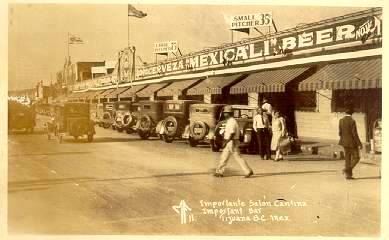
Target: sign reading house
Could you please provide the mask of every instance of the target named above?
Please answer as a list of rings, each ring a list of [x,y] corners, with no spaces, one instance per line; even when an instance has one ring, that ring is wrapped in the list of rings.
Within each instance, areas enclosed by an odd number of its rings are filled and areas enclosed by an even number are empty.
[[[138,79],[144,79],[184,73],[207,71],[229,67],[244,66],[256,64],[285,61],[298,58],[305,58],[311,56],[316,56],[321,57],[335,53],[350,52],[372,48],[380,48],[382,45],[382,27],[381,12],[374,14],[371,12],[358,17],[354,16],[347,18],[335,19],[332,21],[321,22],[304,26],[297,29],[291,29],[276,33],[270,36],[266,36],[230,45],[223,46],[181,57],[168,61],[143,67],[137,70],[137,75]]]
[[[157,54],[162,54],[173,53],[177,52],[178,48],[178,44],[177,41],[171,41],[167,42],[163,42],[155,43],[154,46],[154,53]]]
[[[257,13],[259,14],[254,14],[240,15],[232,16],[230,20],[230,29],[241,29],[259,27],[266,26],[270,26],[272,23],[272,14],[270,13]]]

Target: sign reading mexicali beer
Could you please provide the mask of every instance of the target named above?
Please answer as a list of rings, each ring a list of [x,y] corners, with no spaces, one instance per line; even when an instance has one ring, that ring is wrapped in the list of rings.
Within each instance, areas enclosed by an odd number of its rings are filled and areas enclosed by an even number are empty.
[[[263,37],[246,43],[242,42],[236,45],[229,46],[212,49],[206,52],[200,52],[155,65],[146,66],[137,70],[137,78],[158,77],[169,74],[215,69],[227,66],[242,66],[249,64],[259,64],[274,61],[281,61],[293,58],[302,58],[307,56],[322,55],[335,51],[340,52],[352,52],[359,48],[365,48],[372,44],[372,48],[377,47],[381,42],[380,37],[382,36],[381,19],[381,14],[359,17],[339,22],[334,20],[332,24],[328,22],[316,26],[310,25],[298,31],[294,29],[282,32],[272,36]],[[379,39],[372,43],[369,39]]]
[[[239,15],[231,17],[230,22],[230,29],[240,29],[257,27],[266,26],[270,26],[272,23],[272,14],[270,13],[260,13],[256,14]]]

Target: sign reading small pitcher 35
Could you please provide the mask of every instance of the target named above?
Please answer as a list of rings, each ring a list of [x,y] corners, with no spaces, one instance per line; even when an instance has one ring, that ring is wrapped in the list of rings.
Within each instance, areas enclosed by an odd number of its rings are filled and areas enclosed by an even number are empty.
[[[166,42],[162,42],[156,43],[154,45],[154,53],[157,54],[162,54],[173,53],[177,52],[178,48],[178,42],[176,41],[170,41]]]
[[[270,26],[272,23],[272,13],[259,13],[255,14],[251,14],[241,15],[232,16],[230,20],[230,29],[240,29],[258,27],[266,26]]]

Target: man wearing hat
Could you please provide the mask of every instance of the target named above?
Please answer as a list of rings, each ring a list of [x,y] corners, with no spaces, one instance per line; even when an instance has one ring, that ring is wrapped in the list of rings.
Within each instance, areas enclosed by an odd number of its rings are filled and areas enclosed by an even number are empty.
[[[359,153],[359,149],[362,149],[362,145],[358,135],[355,120],[350,116],[354,113],[352,108],[348,108],[346,111],[346,116],[339,120],[339,134],[340,138],[339,145],[343,146],[345,155],[345,169],[342,171],[345,175],[346,179],[353,179],[352,174],[353,169],[359,161],[360,158]]]
[[[263,102],[262,106],[261,107],[264,112],[265,113],[266,113],[270,122],[271,125],[272,119],[273,109],[271,104],[268,102],[267,98],[263,98],[262,102]]]
[[[225,106],[223,110],[223,114],[226,120],[226,123],[224,133],[224,141],[223,148],[220,161],[216,169],[215,177],[222,177],[226,166],[231,154],[233,155],[235,159],[244,171],[246,179],[247,178],[254,174],[252,170],[248,165],[246,161],[240,156],[239,149],[239,136],[240,132],[239,130],[239,126],[237,122],[233,117],[233,110],[231,106]]]

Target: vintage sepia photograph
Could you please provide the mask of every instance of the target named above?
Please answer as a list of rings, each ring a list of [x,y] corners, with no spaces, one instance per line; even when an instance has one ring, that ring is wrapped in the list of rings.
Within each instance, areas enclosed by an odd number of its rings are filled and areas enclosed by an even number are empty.
[[[360,5],[301,5],[252,2],[139,2],[95,3],[32,2],[7,2],[8,61],[7,118],[4,113],[6,148],[6,226],[8,237],[98,235],[141,236],[168,236],[349,237],[381,238],[383,229],[381,210],[382,197],[381,176],[382,143],[383,3]]]

